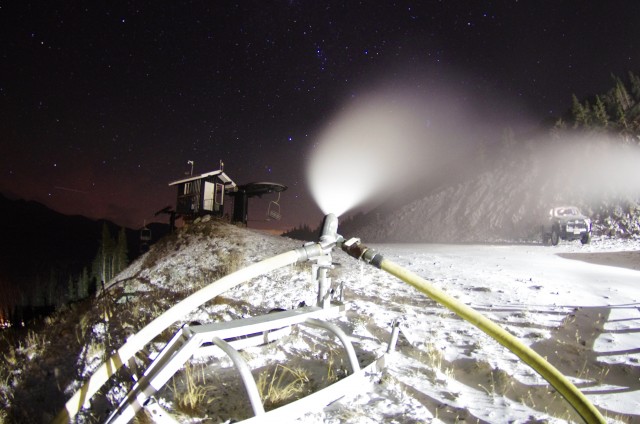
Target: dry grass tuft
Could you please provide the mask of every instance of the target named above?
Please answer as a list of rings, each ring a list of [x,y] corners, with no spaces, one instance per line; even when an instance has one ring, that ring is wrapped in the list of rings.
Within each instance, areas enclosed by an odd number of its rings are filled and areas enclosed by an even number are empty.
[[[141,410],[134,416],[133,420],[133,424],[151,424],[155,423],[155,422],[150,415],[146,410]]]
[[[179,411],[187,415],[193,416],[202,413],[204,408],[215,400],[210,394],[211,388],[207,386],[203,365],[197,370],[187,362],[180,384],[177,384],[175,376],[173,379],[172,389],[174,400],[174,407]]]
[[[272,373],[268,370],[260,374],[258,378],[257,385],[264,405],[270,409],[281,406],[291,401],[299,399],[307,395],[311,392],[311,383],[306,370],[299,368],[289,368],[278,363]]]

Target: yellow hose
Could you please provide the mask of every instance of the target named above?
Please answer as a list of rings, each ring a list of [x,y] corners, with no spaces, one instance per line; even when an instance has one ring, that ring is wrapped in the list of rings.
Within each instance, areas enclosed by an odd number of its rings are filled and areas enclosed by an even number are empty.
[[[588,423],[606,423],[605,419],[590,401],[585,397],[583,393],[552,365],[538,354],[515,337],[486,317],[473,309],[463,304],[432,285],[421,277],[386,259],[381,259],[380,268],[414,287],[477,327],[514,353],[529,365],[551,384],[554,388],[559,391],[583,419]]]
[[[61,424],[68,423],[117,370],[154,338],[172,324],[194,309],[218,295],[250,279],[304,259],[300,250],[294,250],[275,256],[249,266],[226,276],[197,291],[169,309],[142,329],[136,334],[130,337],[120,349],[102,364],[84,384],[66,403],[64,408],[56,417],[53,422]]]

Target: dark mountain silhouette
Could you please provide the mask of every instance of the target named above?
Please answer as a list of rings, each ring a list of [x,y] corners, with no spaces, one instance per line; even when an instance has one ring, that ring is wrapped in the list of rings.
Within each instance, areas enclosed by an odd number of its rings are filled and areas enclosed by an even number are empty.
[[[115,237],[120,229],[116,224],[105,220],[94,220],[81,216],[71,216],[58,213],[35,201],[12,200],[0,193],[0,318],[10,316],[17,306],[34,306],[50,310],[63,301],[69,279],[80,275],[84,269],[89,269],[97,253],[104,224]],[[139,229],[125,229],[127,240],[128,259],[133,261],[141,252]],[[152,242],[169,233],[168,224],[153,223],[146,226],[152,231]],[[47,293],[35,293],[46,287]],[[34,301],[34,296],[42,297],[41,301]]]

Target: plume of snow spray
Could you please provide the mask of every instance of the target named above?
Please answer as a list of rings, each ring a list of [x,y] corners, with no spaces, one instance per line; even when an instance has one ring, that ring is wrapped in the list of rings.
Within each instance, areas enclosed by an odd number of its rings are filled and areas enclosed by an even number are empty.
[[[465,174],[474,164],[473,152],[481,142],[494,139],[495,128],[502,130],[502,126],[489,124],[497,119],[504,119],[519,109],[503,99],[497,100],[482,94],[480,98],[474,93],[454,89],[457,72],[451,71],[452,81],[444,81],[441,76],[432,82],[427,76],[401,73],[405,77],[380,81],[365,95],[361,95],[342,110],[324,129],[317,138],[307,166],[307,181],[312,195],[323,212],[340,215],[364,204],[371,206],[413,186],[432,180],[436,177],[439,181],[449,178],[456,181],[461,168]]]
[[[625,203],[632,207],[640,202],[640,148],[636,140],[618,140],[595,134],[566,133],[509,142],[502,133],[504,128],[526,128],[533,125],[517,114],[518,106],[504,99],[459,92],[446,86],[417,93],[399,83],[377,89],[351,103],[327,125],[316,141],[307,166],[307,179],[311,193],[324,214],[333,213],[338,216],[363,205],[379,204],[401,190],[406,197],[439,196],[440,208],[424,225],[438,228],[429,234],[458,234],[448,226],[467,229],[472,222],[493,223],[507,232],[512,227],[529,231],[526,222],[538,225],[542,213],[559,204],[593,205],[593,214],[602,205]],[[473,196],[458,187],[478,187]],[[415,194],[405,193],[408,188],[418,189]],[[427,216],[416,211],[417,221]],[[490,186],[482,187],[481,181],[487,181]],[[412,209],[404,215],[415,213]],[[420,86],[414,82],[411,88]]]
[[[557,197],[569,200],[578,196],[582,201],[593,204],[629,199],[640,200],[640,149],[637,144],[626,142],[614,136],[573,134],[568,133],[561,136],[557,141],[540,145],[531,155],[541,177],[537,180],[552,188]]]
[[[428,162],[427,149],[430,122],[418,113],[419,109],[412,107],[412,103],[378,95],[365,98],[352,104],[329,125],[320,136],[307,167],[307,179],[313,196],[324,213],[334,213],[338,216],[373,198],[387,194],[397,188],[414,173]]]

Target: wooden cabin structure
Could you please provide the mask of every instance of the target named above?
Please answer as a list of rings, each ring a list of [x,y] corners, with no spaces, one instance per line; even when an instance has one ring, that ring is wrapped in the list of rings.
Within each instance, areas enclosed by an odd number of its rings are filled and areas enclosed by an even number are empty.
[[[182,179],[169,183],[169,186],[177,186],[177,194],[176,213],[188,219],[193,219],[200,216],[211,215],[222,216],[224,213],[224,195],[236,191],[237,185],[222,169]]]

